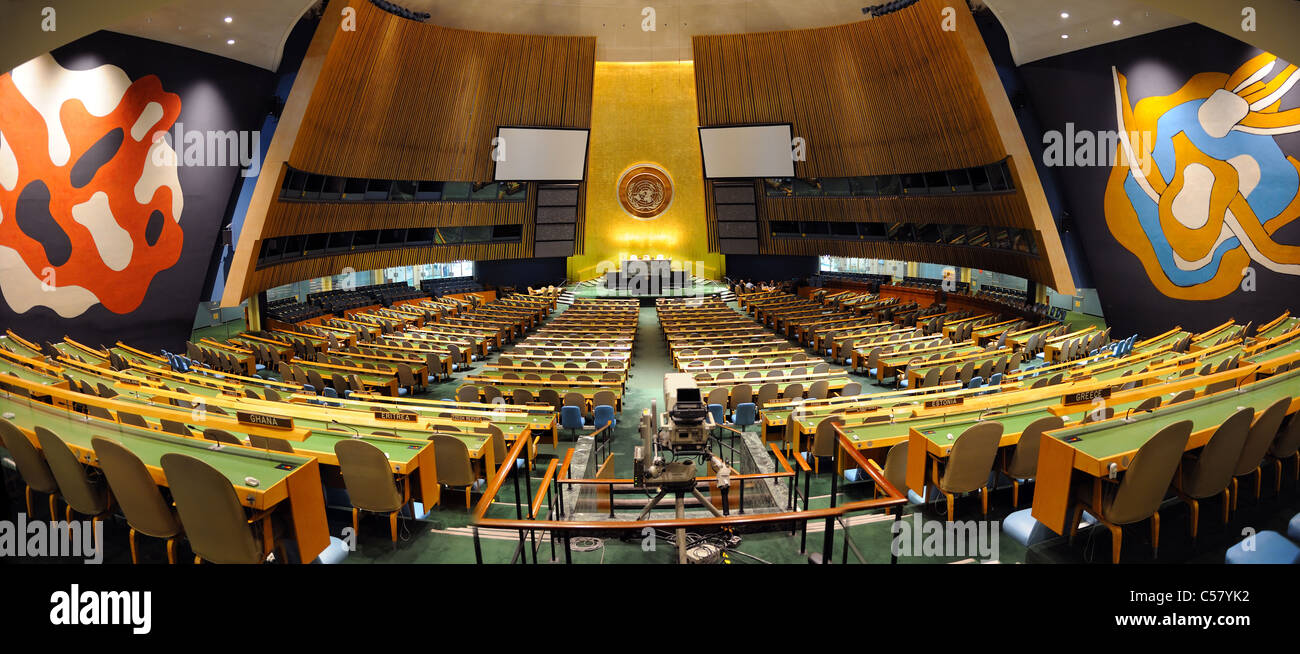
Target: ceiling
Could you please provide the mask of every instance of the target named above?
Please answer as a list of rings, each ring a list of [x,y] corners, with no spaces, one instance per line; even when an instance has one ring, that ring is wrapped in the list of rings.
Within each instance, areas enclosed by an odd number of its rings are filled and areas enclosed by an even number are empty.
[[[1013,57],[1017,65],[1132,37],[1188,23],[1186,19],[1150,7],[1137,0],[983,0],[1001,22],[1008,35]],[[1068,18],[1062,18],[1062,12],[1070,14]],[[1118,18],[1120,25],[1112,24]]]
[[[597,36],[597,60],[608,61],[671,61],[692,59],[692,35],[782,30],[825,26],[863,20],[862,7],[881,0],[655,0],[402,0],[399,4],[432,14],[431,22],[444,26],[493,32]],[[288,34],[305,11],[320,0],[66,0],[100,7],[117,5],[118,16],[104,22],[114,31],[157,40],[228,57],[270,70],[277,69]],[[988,6],[1006,29],[1016,63],[1024,63],[1188,23],[1188,19],[1171,12],[1182,4],[1147,0],[970,0],[971,4]],[[655,7],[654,31],[644,30],[642,10],[649,5]],[[0,0],[0,4],[32,4],[27,0]]]
[[[164,42],[230,58],[269,70],[278,69],[285,43],[293,27],[309,7],[317,4],[317,0],[172,0],[164,5],[135,15],[107,27],[112,31]],[[226,16],[232,19],[230,23],[225,22]]]

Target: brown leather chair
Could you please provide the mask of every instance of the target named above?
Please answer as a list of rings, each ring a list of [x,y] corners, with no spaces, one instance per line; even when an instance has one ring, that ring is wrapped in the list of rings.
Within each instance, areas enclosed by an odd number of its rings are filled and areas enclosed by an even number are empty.
[[[1154,410],[1160,407],[1162,403],[1162,398],[1159,396],[1152,396],[1142,401],[1134,410],[1135,413]]]
[[[434,444],[438,483],[449,488],[464,487],[467,510],[471,508],[471,490],[477,479],[472,469],[468,449],[464,442],[457,437],[443,434],[435,434],[429,438]]]
[[[1239,458],[1234,467],[1234,476],[1232,480],[1232,502],[1234,511],[1239,497],[1238,486],[1238,478],[1253,474],[1255,478],[1255,500],[1259,499],[1262,481],[1262,465],[1270,447],[1276,438],[1291,401],[1289,396],[1276,401],[1258,415],[1247,436]]]
[[[1168,492],[1184,452],[1193,427],[1192,421],[1188,420],[1168,425],[1150,438],[1137,451],[1121,480],[1117,484],[1103,478],[1076,488],[1076,502],[1070,527],[1070,538],[1072,542],[1083,512],[1087,510],[1110,530],[1112,537],[1112,561],[1117,564],[1121,558],[1122,526],[1151,518],[1153,555],[1158,555],[1159,533],[1159,507]],[[1098,492],[1098,483],[1103,486]]]
[[[50,521],[57,520],[56,509],[59,489],[58,484],[44,456],[16,426],[6,419],[0,418],[0,438],[13,459],[25,486],[26,509],[29,516],[34,516],[32,497],[33,490],[49,495]]]
[[[1168,404],[1171,405],[1190,400],[1195,398],[1195,389],[1186,389],[1175,394],[1170,400]]]
[[[294,454],[294,449],[286,439],[272,437],[268,437],[255,434],[249,434],[249,446],[254,448],[287,453]]]
[[[222,473],[200,459],[175,451],[161,456],[161,464],[182,524],[195,555],[195,563],[206,561],[223,564],[261,564],[275,548],[274,530],[271,524],[271,511],[267,510],[248,517],[230,481]]]
[[[137,532],[166,542],[167,561],[171,564],[176,563],[175,541],[183,533],[178,516],[165,499],[145,465],[134,453],[116,442],[96,435],[91,442],[97,459],[110,488],[129,526],[129,543],[133,564],[138,562],[136,539]]]
[[[1185,455],[1179,473],[1175,478],[1175,488],[1180,498],[1190,506],[1190,533],[1193,543],[1197,537],[1199,518],[1199,501],[1219,495],[1223,496],[1222,521],[1228,524],[1231,494],[1229,487],[1233,479],[1234,467],[1242,452],[1254,415],[1253,407],[1245,407],[1235,413],[1219,426],[1197,456]]]
[[[968,428],[954,440],[942,474],[932,480],[947,499],[947,521],[953,520],[955,498],[957,494],[979,491],[981,495],[981,513],[987,516],[988,502],[988,480],[994,464],[1003,430],[1002,424],[998,422],[980,422]]]
[[[817,400],[826,399],[829,394],[829,382],[826,380],[817,380],[810,384],[808,398]]]
[[[1034,421],[1022,431],[1014,448],[1009,455],[1004,451],[1003,464],[1000,471],[1011,480],[1013,491],[1013,508],[1018,508],[1019,490],[1021,483],[1036,478],[1039,448],[1044,432],[1059,429],[1064,425],[1064,419],[1058,416],[1047,416]]]
[[[214,428],[208,428],[203,430],[203,435],[204,439],[225,444],[234,445],[245,445],[237,437],[223,430]]]
[[[71,523],[73,511],[92,518],[92,525],[110,510],[112,503],[108,489],[99,483],[92,482],[86,468],[58,435],[43,426],[35,426],[34,431],[40,444],[42,453],[57,483],[59,494],[67,505],[65,519]]]
[[[160,423],[162,431],[182,436],[193,437],[193,433],[188,426],[181,422],[166,418],[161,418]]]
[[[1284,459],[1293,459],[1295,463],[1295,472],[1294,479],[1300,480],[1300,417],[1293,415],[1284,429],[1279,430],[1278,436],[1270,447],[1268,456],[1274,461],[1276,472],[1276,492],[1280,492],[1282,476],[1282,463]]]
[[[479,403],[480,391],[477,385],[467,384],[459,387],[456,392],[457,401],[468,403]]]
[[[731,388],[729,402],[727,407],[733,414],[740,403],[748,403],[753,401],[753,387],[749,384],[740,384]]]
[[[833,415],[822,419],[818,424],[812,441],[810,453],[813,459],[815,473],[819,474],[819,464],[821,459],[834,456],[837,437],[834,427],[835,424],[843,425],[844,421],[843,416]]]
[[[556,411],[559,411],[560,407],[563,406],[563,401],[556,390],[551,388],[539,389],[538,396],[538,400],[554,407]]]
[[[405,483],[400,491],[385,455],[377,446],[362,440],[348,439],[335,442],[334,449],[352,506],[352,518],[354,534],[359,534],[359,512],[363,510],[374,513],[388,513],[392,541],[395,547],[398,538],[397,521],[400,511],[410,501],[409,488]]]

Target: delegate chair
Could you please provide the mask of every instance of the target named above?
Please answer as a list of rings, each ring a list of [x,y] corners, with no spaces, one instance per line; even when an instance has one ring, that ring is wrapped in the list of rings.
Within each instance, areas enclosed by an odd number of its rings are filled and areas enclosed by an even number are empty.
[[[136,543],[137,532],[166,541],[167,563],[176,564],[175,541],[182,533],[181,525],[175,512],[164,498],[151,475],[141,460],[132,452],[114,441],[97,436],[92,439],[92,446],[110,488],[129,525],[129,543],[133,564],[138,562]]]
[[[1094,484],[1085,484],[1077,487],[1076,502],[1070,526],[1070,538],[1072,542],[1085,509],[1107,527],[1112,534],[1112,561],[1117,564],[1120,559],[1123,526],[1151,518],[1153,556],[1158,555],[1159,533],[1159,508],[1173,480],[1193,427],[1192,420],[1172,424],[1159,431],[1138,449],[1123,477],[1117,484],[1107,479],[1099,480],[1104,487],[1098,497],[1094,497]]]
[[[1199,520],[1199,501],[1219,495],[1223,496],[1222,520],[1224,525],[1228,523],[1231,494],[1229,486],[1233,479],[1234,466],[1241,455],[1254,415],[1253,407],[1245,407],[1235,413],[1217,428],[1197,457],[1186,455],[1175,479],[1175,488],[1180,498],[1190,506],[1190,533],[1192,541],[1196,542]]]
[[[730,394],[728,407],[733,417],[739,404],[750,403],[753,401],[753,390],[751,385],[747,384],[741,384],[733,387]]]
[[[1271,446],[1269,452],[1269,457],[1273,459],[1276,470],[1276,491],[1280,493],[1282,474],[1282,463],[1284,459],[1291,458],[1295,463],[1295,479],[1300,480],[1300,418],[1293,416],[1290,420],[1287,428],[1279,433],[1278,437]]]
[[[861,394],[861,384],[858,382],[849,382],[841,389],[839,395],[842,397],[853,397]]]
[[[544,388],[539,390],[538,395],[538,400],[551,406],[558,411],[563,404],[563,402],[556,390],[549,388]]]
[[[40,441],[40,450],[59,484],[59,493],[67,504],[66,519],[72,524],[74,511],[82,515],[90,516],[92,525],[106,514],[114,502],[103,485],[92,482],[86,468],[59,435],[41,426],[36,426],[36,441]]]
[[[1153,411],[1161,406],[1162,400],[1160,396],[1152,396],[1142,401],[1133,411],[1136,412]]]
[[[479,387],[472,385],[463,385],[457,389],[456,394],[457,401],[468,403],[477,403],[479,400]]]
[[[27,513],[30,516],[34,515],[32,503],[32,490],[49,495],[50,521],[56,520],[56,506],[59,489],[57,481],[44,456],[16,426],[8,420],[0,418],[0,438],[13,459],[24,483]]]
[[[1195,397],[1195,389],[1187,389],[1177,393],[1170,399],[1169,404],[1171,405],[1190,400]]]
[[[811,447],[811,455],[813,459],[815,473],[819,475],[819,465],[822,458],[834,457],[837,437],[834,426],[838,424],[842,425],[844,421],[841,416],[830,416],[823,419],[818,423]]]
[[[525,405],[533,401],[534,397],[530,390],[521,388],[515,388],[512,393],[512,403],[520,406]]]
[[[409,501],[409,486],[400,491],[389,466],[388,459],[378,447],[361,440],[348,439],[336,442],[334,449],[352,507],[352,519],[354,534],[359,533],[359,511],[388,514],[392,542],[395,546],[398,538],[397,521],[400,511]]]
[[[165,418],[161,418],[160,423],[162,431],[178,435],[189,437],[193,437],[193,432],[183,423],[173,420]]]
[[[981,495],[981,515],[988,515],[988,481],[994,464],[1003,430],[1002,424],[998,422],[980,422],[968,428],[956,438],[950,451],[943,474],[933,481],[947,499],[947,521],[953,521],[955,498],[957,494],[979,491]]]
[[[457,437],[443,434],[435,434],[429,439],[434,443],[438,484],[450,488],[463,487],[465,493],[466,509],[471,509],[471,490],[477,479],[472,469],[468,449],[465,443]]]
[[[803,384],[796,382],[788,384],[781,394],[781,399],[801,399],[803,396]]]
[[[203,435],[204,439],[221,443],[232,445],[243,445],[243,442],[231,434],[222,430],[213,428],[208,428],[203,431]]]
[[[1263,411],[1256,420],[1250,430],[1235,466],[1232,482],[1232,501],[1234,511],[1239,497],[1238,486],[1238,478],[1253,474],[1255,478],[1255,500],[1259,499],[1262,480],[1261,468],[1270,446],[1276,438],[1286,411],[1292,399],[1287,397],[1278,400]]]
[[[829,382],[825,380],[817,380],[810,385],[808,393],[808,398],[818,400],[826,399],[829,394]]]
[[[1023,430],[1013,451],[1007,456],[1005,450],[1001,472],[1011,480],[1013,493],[1013,508],[1018,508],[1019,491],[1020,485],[1036,477],[1039,447],[1043,433],[1063,427],[1064,419],[1058,416],[1048,416],[1034,421]]]
[[[147,429],[151,427],[143,417],[137,414],[121,411],[116,414],[121,424],[133,426]]]
[[[760,409],[765,407],[766,404],[777,399],[779,394],[779,384],[773,382],[769,382],[759,387],[755,403]]]
[[[207,463],[188,455],[172,452],[161,456],[161,463],[183,527],[196,557],[195,562],[205,561],[222,564],[255,564],[263,562],[272,551],[275,543],[271,522],[271,510],[262,511],[248,517],[227,477]]]
[[[273,437],[268,437],[255,434],[249,434],[249,446],[254,448],[287,453],[294,454],[294,449],[287,440]]]

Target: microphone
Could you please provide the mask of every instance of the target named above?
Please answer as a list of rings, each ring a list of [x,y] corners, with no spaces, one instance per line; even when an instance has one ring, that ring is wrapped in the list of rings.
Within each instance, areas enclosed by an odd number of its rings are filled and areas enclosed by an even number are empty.
[[[335,424],[340,426],[347,430],[353,431],[353,438],[360,439],[361,437],[358,430],[351,426],[340,422],[336,419],[331,419],[329,424]]]

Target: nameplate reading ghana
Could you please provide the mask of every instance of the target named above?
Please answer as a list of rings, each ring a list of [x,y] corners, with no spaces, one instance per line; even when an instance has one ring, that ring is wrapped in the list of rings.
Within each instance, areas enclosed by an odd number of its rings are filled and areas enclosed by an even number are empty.
[[[237,421],[242,424],[266,427],[276,429],[293,429],[293,420],[289,418],[237,411]]]
[[[1109,386],[1101,389],[1097,389],[1068,394],[1064,398],[1063,403],[1068,405],[1071,404],[1086,403],[1098,398],[1110,398],[1112,390]]]
[[[411,422],[418,422],[418,414],[400,412],[374,411],[374,418],[377,420]]]
[[[924,408],[932,408],[959,405],[964,403],[964,397],[954,397],[952,398],[945,398],[928,401],[924,403]]]

